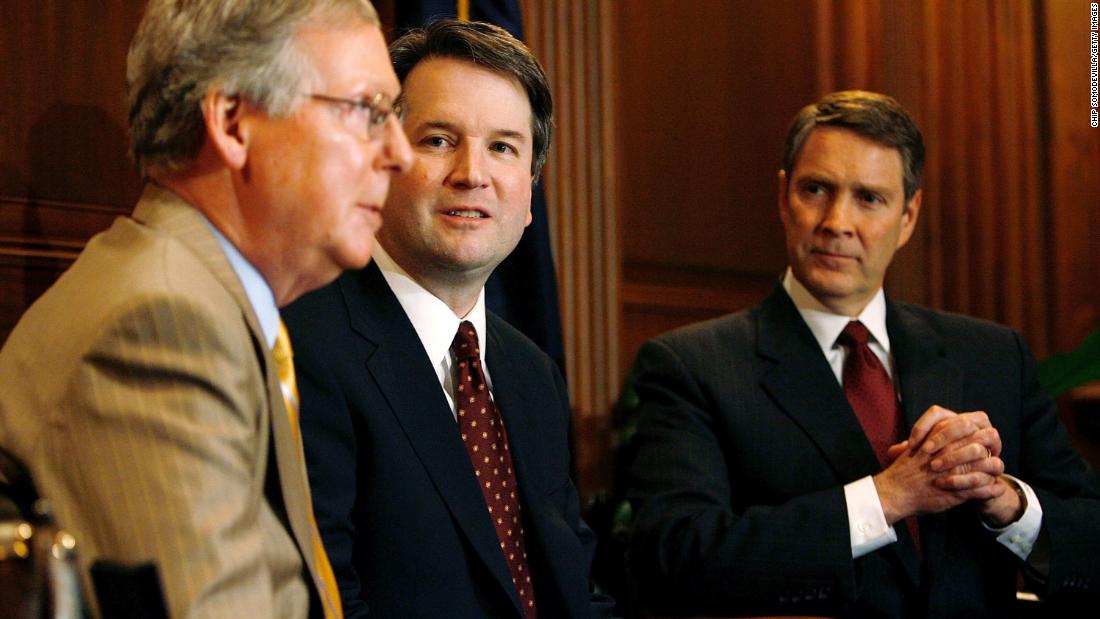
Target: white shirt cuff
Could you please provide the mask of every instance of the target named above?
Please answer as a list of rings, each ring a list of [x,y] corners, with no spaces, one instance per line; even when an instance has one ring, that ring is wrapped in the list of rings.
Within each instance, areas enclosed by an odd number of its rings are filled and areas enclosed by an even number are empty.
[[[844,486],[844,490],[847,509],[853,560],[898,540],[894,528],[886,523],[885,516],[871,475]]]
[[[1039,535],[1042,522],[1042,509],[1035,493],[1029,485],[1014,477],[1005,475],[1019,486],[1023,492],[1027,503],[1023,514],[1018,520],[1002,528],[995,528],[988,526],[983,520],[982,525],[988,530],[997,534],[997,541],[1003,545],[1023,560],[1027,559]]]

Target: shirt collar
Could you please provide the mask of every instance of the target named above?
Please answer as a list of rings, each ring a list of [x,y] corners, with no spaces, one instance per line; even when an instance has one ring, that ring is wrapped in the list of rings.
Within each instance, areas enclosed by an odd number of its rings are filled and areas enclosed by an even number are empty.
[[[212,231],[238,278],[257,318],[269,349],[274,347],[280,318],[272,290],[261,274],[217,228],[201,212],[199,213]]]
[[[788,268],[781,283],[822,349],[826,351],[833,348],[839,335],[850,321],[855,320],[861,321],[885,352],[890,353],[889,338],[886,327],[886,306],[884,293],[881,287],[865,308],[855,318],[835,313],[822,303],[793,276],[792,270]]]
[[[486,315],[484,288],[480,291],[475,305],[465,317],[456,316],[449,306],[418,283],[390,257],[380,244],[376,243],[373,252],[373,258],[409,319],[433,365],[439,370],[441,360],[449,358],[451,344],[462,321],[468,320],[473,324],[477,332],[482,358],[486,355]]]

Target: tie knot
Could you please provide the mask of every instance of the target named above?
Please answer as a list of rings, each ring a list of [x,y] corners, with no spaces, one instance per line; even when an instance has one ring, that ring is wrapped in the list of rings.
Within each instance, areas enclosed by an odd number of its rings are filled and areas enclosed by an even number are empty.
[[[868,329],[859,321],[852,321],[847,324],[837,340],[840,344],[846,347],[851,348],[855,346],[864,346],[868,343],[870,336]]]
[[[469,321],[463,321],[460,325],[452,342],[451,349],[455,355],[456,359],[478,358],[480,354],[478,339],[476,330],[473,324]]]

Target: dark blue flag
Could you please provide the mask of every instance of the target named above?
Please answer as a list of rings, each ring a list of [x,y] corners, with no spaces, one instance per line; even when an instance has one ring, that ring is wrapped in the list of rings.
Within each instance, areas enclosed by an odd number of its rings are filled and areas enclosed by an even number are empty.
[[[565,363],[557,289],[544,191],[540,182],[532,191],[532,222],[525,231],[515,251],[498,266],[486,284],[486,301],[489,309],[517,328],[542,348],[564,371]],[[432,19],[458,16],[456,0],[401,0],[395,3],[395,32],[399,35],[410,28],[421,26]],[[469,19],[492,23],[506,30],[519,40],[523,40],[522,17],[517,0],[468,0]]]

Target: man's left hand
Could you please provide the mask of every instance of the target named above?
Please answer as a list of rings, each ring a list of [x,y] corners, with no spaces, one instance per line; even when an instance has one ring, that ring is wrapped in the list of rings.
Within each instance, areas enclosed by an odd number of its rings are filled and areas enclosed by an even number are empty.
[[[907,440],[891,447],[887,455],[893,459],[908,449],[920,450],[933,456],[929,464],[930,470],[943,472],[932,481],[936,487],[962,494],[973,501],[979,512],[989,525],[998,528],[1006,526],[1020,518],[1026,506],[1021,499],[1014,482],[1004,476],[1004,463],[999,457],[1002,446],[999,434],[990,423],[986,414],[979,411],[958,414],[938,406],[935,411],[919,420]],[[996,478],[992,488],[987,487],[990,475]],[[975,493],[976,488],[982,488],[981,493]]]

